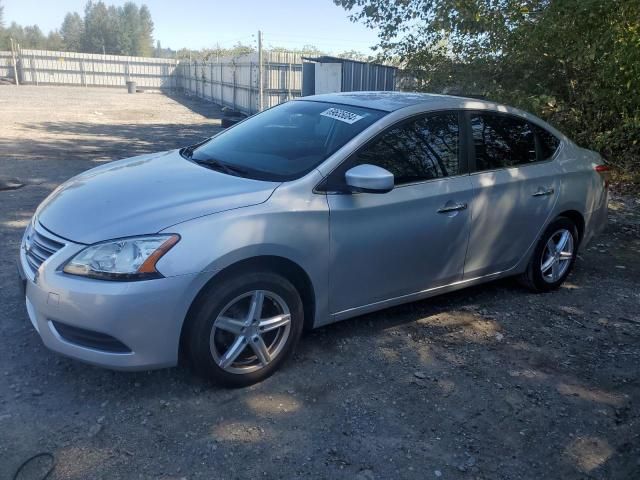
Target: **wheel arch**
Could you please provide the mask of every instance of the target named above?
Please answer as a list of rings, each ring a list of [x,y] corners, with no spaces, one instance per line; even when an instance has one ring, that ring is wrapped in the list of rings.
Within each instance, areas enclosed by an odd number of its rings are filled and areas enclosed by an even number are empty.
[[[298,291],[302,299],[304,314],[304,327],[306,331],[312,329],[314,324],[316,303],[315,292],[310,276],[299,264],[285,257],[274,255],[260,255],[240,260],[225,267],[213,275],[201,288],[191,303],[183,322],[180,335],[179,350],[179,359],[184,360],[185,356],[186,339],[188,334],[190,319],[201,300],[211,286],[231,276],[240,274],[248,271],[267,270],[281,275],[289,280]]]
[[[585,228],[585,222],[584,218],[582,214],[576,210],[566,210],[558,214],[556,218],[561,217],[565,217],[572,221],[576,226],[578,230],[579,242],[584,238]]]

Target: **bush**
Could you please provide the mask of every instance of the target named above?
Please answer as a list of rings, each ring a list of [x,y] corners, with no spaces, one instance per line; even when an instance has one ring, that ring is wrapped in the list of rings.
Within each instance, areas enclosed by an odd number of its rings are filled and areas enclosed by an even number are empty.
[[[382,56],[404,68],[411,79],[405,88],[441,93],[482,95],[490,99],[531,111],[548,121],[581,145],[601,152],[621,175],[640,181],[640,5],[637,0],[469,0],[462,2],[455,0],[333,0],[354,12],[352,17],[380,30]]]

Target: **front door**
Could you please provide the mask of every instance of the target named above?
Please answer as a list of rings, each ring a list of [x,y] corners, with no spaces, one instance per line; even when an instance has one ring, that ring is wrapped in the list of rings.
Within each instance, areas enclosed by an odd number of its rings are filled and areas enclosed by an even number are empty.
[[[421,116],[391,127],[362,148],[335,171],[329,178],[327,190],[330,213],[330,307],[334,314],[454,282],[462,278],[470,224],[469,206],[472,200],[471,185],[459,146],[459,113],[452,112]],[[344,174],[349,168],[361,164],[373,164],[389,170],[395,176],[395,188],[387,194],[345,192]]]

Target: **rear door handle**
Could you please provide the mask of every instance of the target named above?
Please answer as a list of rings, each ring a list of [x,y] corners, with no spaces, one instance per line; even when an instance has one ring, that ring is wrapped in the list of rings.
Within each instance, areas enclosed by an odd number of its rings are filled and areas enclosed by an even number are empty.
[[[548,196],[554,194],[554,190],[553,188],[545,189],[540,188],[540,189],[531,195],[534,197]]]
[[[440,213],[448,213],[467,209],[467,204],[465,203],[458,203],[451,205],[447,205],[441,208],[436,212]]]

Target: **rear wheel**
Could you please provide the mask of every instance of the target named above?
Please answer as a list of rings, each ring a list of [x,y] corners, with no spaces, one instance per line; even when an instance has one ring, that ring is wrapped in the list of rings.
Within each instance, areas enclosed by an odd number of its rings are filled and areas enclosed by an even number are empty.
[[[235,387],[246,386],[260,381],[271,375],[292,353],[301,335],[304,321],[302,303],[298,292],[288,280],[281,276],[270,272],[240,274],[210,286],[200,300],[190,320],[188,335],[189,352],[192,364],[200,373],[223,385]]]
[[[575,225],[569,218],[559,217],[550,224],[541,237],[534,251],[526,271],[520,279],[525,286],[536,292],[546,292],[556,289],[565,281],[573,266],[576,258],[579,241],[578,231]]]

